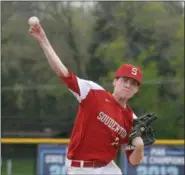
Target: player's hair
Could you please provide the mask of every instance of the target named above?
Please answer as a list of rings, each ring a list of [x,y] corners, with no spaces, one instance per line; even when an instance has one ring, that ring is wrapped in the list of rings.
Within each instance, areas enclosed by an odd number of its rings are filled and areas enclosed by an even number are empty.
[[[115,77],[116,81],[117,80],[121,78],[124,78],[120,76]],[[140,83],[135,80],[136,81],[138,86],[140,86]],[[129,76],[128,78],[130,78]]]

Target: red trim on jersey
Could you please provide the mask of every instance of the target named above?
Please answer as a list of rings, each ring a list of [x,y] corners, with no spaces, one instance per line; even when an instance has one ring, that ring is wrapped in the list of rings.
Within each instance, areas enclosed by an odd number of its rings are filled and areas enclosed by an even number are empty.
[[[129,164],[132,165],[129,158],[130,158],[130,156],[133,152],[135,150],[129,150],[125,151],[127,158]]]
[[[80,96],[80,90],[78,85],[77,78],[75,74],[71,72],[70,71],[67,77],[63,76],[60,77],[70,90],[71,90],[76,93]]]

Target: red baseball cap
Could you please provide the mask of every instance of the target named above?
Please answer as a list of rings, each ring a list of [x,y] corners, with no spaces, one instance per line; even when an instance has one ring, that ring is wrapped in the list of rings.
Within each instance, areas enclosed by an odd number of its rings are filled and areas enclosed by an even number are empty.
[[[125,64],[121,66],[120,66],[115,73],[115,77],[128,77],[132,78],[138,82],[140,85],[142,82],[142,72],[140,68],[136,66],[129,64]]]

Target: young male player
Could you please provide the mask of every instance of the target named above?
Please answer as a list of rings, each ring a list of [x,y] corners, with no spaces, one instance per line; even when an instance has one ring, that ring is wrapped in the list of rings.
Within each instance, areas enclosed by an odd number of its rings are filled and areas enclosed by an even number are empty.
[[[115,77],[113,81],[114,90],[112,94],[108,92],[101,86],[94,82],[80,78],[72,72],[66,68],[53,49],[41,25],[37,24],[30,27],[29,33],[36,39],[43,50],[50,65],[57,74],[66,85],[71,93],[76,97],[79,103],[79,107],[69,144],[66,163],[67,167],[67,174],[122,174],[120,169],[113,161],[117,155],[119,147],[123,144],[126,145],[132,144],[132,146],[126,146],[125,150],[129,163],[134,166],[139,164],[143,158],[144,146],[143,140],[140,133],[132,132],[133,120],[137,118],[126,102],[137,93],[142,81],[142,73],[139,67],[129,64],[123,64],[115,73]],[[135,137],[129,137],[131,135]]]

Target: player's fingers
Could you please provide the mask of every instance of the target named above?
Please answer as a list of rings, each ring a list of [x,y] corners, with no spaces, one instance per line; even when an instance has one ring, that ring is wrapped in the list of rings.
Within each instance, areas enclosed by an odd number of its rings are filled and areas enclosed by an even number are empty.
[[[30,31],[34,31],[34,27],[30,27],[29,30]]]
[[[36,36],[34,32],[31,30],[29,30],[29,34],[33,36]]]
[[[36,27],[35,26],[34,30],[36,33],[40,33],[40,28]]]
[[[33,27],[36,27],[34,28],[38,30],[36,31],[44,31],[41,25],[40,24],[37,24]]]
[[[37,24],[34,26],[37,28],[41,28],[43,27],[39,24],[41,23]]]
[[[33,33],[33,29],[31,27],[28,32],[31,34]]]
[[[31,27],[29,30],[30,33],[38,33],[36,34],[40,33],[40,29],[35,27]]]
[[[37,37],[38,36],[37,33],[31,30],[30,32],[29,30],[29,34],[33,36],[33,37]]]

